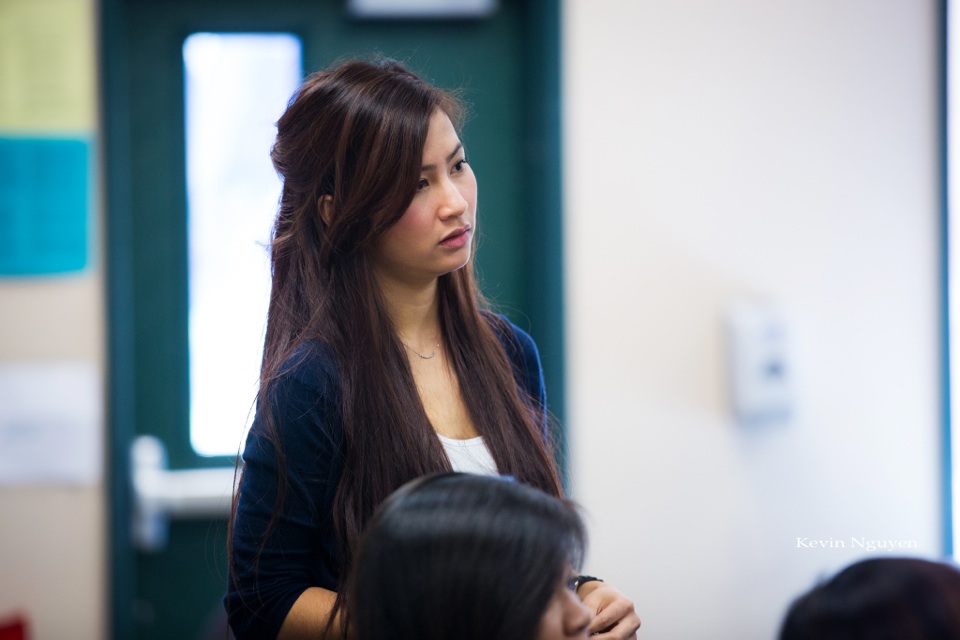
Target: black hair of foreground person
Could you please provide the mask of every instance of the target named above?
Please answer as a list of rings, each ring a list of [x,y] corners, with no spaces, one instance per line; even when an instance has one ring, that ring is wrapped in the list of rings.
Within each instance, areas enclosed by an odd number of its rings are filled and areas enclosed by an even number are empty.
[[[491,640],[532,640],[558,584],[579,567],[585,551],[586,535],[582,519],[573,504],[502,477],[450,473],[429,476],[406,484],[382,505],[361,540],[348,587],[348,613],[350,629],[358,640]]]
[[[780,631],[780,640],[949,640],[960,639],[960,570],[950,564],[915,558],[885,558],[866,559],[851,565],[823,584],[818,585],[795,601],[789,609]]]

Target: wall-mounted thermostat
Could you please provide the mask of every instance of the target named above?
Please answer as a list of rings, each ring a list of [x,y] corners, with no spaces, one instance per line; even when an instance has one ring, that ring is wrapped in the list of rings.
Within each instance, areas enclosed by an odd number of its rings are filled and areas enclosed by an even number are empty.
[[[739,301],[730,305],[726,314],[726,328],[730,399],[735,418],[739,423],[752,424],[778,422],[789,418],[794,409],[793,385],[794,373],[790,355],[789,334],[786,318],[775,304],[763,301]]]

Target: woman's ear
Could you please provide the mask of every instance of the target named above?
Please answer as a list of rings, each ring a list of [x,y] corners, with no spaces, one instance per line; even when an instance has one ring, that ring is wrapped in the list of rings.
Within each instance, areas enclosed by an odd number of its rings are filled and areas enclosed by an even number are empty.
[[[318,204],[321,218],[328,227],[331,223],[333,211],[333,203],[332,196],[328,195],[324,195],[320,199]]]

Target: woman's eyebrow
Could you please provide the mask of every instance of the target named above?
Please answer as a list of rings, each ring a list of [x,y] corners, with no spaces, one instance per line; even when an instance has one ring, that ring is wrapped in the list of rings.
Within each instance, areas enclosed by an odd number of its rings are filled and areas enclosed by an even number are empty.
[[[452,152],[447,156],[446,161],[449,163],[457,154],[463,147],[462,142],[458,142],[458,143]],[[428,165],[423,165],[421,168],[421,172],[425,172],[432,171],[436,169],[436,165],[432,164]]]

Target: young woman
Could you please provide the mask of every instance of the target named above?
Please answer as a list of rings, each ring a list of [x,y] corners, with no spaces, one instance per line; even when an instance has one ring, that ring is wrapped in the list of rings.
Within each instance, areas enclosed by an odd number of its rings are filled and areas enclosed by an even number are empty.
[[[386,501],[369,524],[356,554],[348,589],[347,616],[358,640],[585,640],[591,615],[573,591],[585,549],[585,529],[573,505],[502,477],[452,473],[431,476],[409,482]]]
[[[538,353],[532,338],[502,317],[485,311],[473,278],[472,257],[477,225],[477,184],[456,129],[461,109],[454,98],[426,83],[396,61],[349,61],[313,75],[302,85],[280,119],[272,157],[284,184],[271,246],[273,279],[256,416],[245,446],[243,470],[231,525],[230,577],[225,605],[237,638],[314,638],[337,629],[344,605],[339,586],[350,570],[354,546],[375,509],[395,490],[411,479],[446,470],[503,473],[557,497],[562,492],[547,444],[545,395]],[[606,638],[630,638],[639,624],[630,602],[610,586],[592,581],[579,590],[585,604],[596,614],[591,630],[611,629]]]

